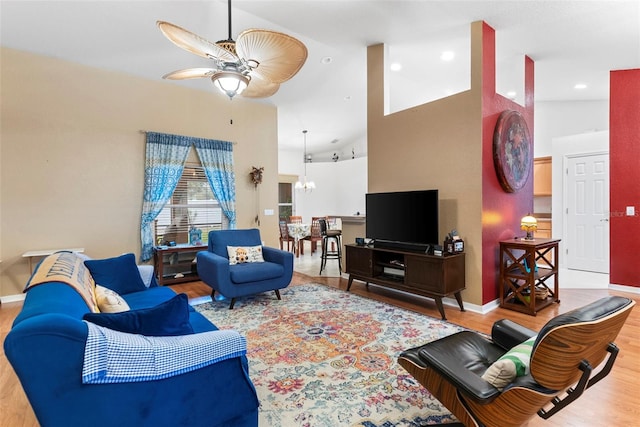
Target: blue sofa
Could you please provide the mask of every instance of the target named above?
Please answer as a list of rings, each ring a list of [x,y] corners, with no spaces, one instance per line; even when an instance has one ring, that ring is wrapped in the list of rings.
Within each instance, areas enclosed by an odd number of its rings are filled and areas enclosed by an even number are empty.
[[[238,229],[236,230],[226,230],[210,231],[208,237],[208,250],[198,252],[197,257],[198,274],[201,280],[212,288],[212,298],[217,299],[216,292],[225,297],[231,299],[230,310],[234,307],[236,298],[260,293],[268,291],[275,291],[277,298],[281,299],[279,289],[285,288],[290,284],[293,273],[293,254],[276,248],[263,246],[258,229]],[[261,262],[246,262],[230,263],[229,247],[240,248],[259,248]]]
[[[98,384],[88,384],[83,381],[83,366],[90,326],[83,318],[91,309],[79,290],[64,282],[46,282],[29,288],[22,308],[4,342],[5,354],[19,378],[38,420],[43,427],[50,426],[190,426],[257,426],[259,404],[255,389],[248,375],[248,364],[246,356],[241,354],[160,379]],[[121,295],[132,310],[149,308],[172,299],[176,294],[171,288],[157,286],[153,283],[143,290]],[[194,333],[188,336],[172,337],[144,337],[142,341],[173,339],[196,341],[214,339],[232,331],[218,331],[215,325],[188,306],[188,321]],[[115,336],[129,338],[134,334],[111,331]],[[171,351],[182,351],[174,346]],[[126,348],[114,351],[132,351]],[[198,352],[189,349],[190,354]]]

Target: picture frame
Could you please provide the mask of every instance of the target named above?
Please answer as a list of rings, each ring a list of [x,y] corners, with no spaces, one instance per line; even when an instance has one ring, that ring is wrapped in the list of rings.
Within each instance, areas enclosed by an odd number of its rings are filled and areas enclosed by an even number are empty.
[[[500,114],[494,131],[493,148],[494,165],[498,179],[504,191],[510,193],[516,192],[523,188],[527,182],[533,166],[533,145],[526,121],[520,113],[514,110],[505,110]]]

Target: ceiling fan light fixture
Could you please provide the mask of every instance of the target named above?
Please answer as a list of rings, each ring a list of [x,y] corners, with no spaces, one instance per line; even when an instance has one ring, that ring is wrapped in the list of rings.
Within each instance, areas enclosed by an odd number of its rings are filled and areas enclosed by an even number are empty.
[[[215,86],[232,99],[236,95],[240,94],[245,90],[248,85],[250,80],[248,76],[246,76],[239,72],[234,70],[226,70],[214,74],[211,78],[212,81]]]
[[[240,32],[235,42],[232,37],[231,22],[231,0],[228,0],[228,39],[213,43],[183,28],[165,21],[157,21],[157,25],[166,38],[180,48],[214,62],[212,68],[192,68],[175,71],[162,77],[173,80],[182,80],[205,77],[211,79],[213,84],[231,99],[238,94],[248,98],[266,98],[276,93],[282,83],[292,78],[300,69],[306,61],[308,53],[306,46],[300,41],[286,34],[270,30],[250,29]]]

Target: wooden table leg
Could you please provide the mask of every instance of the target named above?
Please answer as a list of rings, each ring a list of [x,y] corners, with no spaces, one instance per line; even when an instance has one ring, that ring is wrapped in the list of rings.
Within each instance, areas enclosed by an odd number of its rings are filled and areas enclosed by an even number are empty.
[[[465,310],[463,306],[463,300],[462,300],[460,291],[454,293],[455,297],[457,301],[461,311],[464,312]]]
[[[442,302],[442,298],[440,297],[436,297],[434,298],[438,309],[441,315],[442,319],[442,320],[446,320],[446,317],[443,304]]]

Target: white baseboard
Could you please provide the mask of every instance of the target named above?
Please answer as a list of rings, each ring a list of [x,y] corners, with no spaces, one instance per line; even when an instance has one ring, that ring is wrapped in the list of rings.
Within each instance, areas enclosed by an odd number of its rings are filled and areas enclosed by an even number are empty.
[[[485,314],[494,310],[499,307],[500,299],[495,300],[481,306],[476,304],[472,304],[468,302],[464,301],[464,305],[465,311],[468,311],[480,314]],[[457,301],[455,298],[448,297],[444,297],[442,300],[444,305],[454,307],[459,309]]]
[[[640,288],[638,287],[628,286],[624,285],[610,284],[609,289],[617,291],[632,293],[636,294],[640,294]]]

